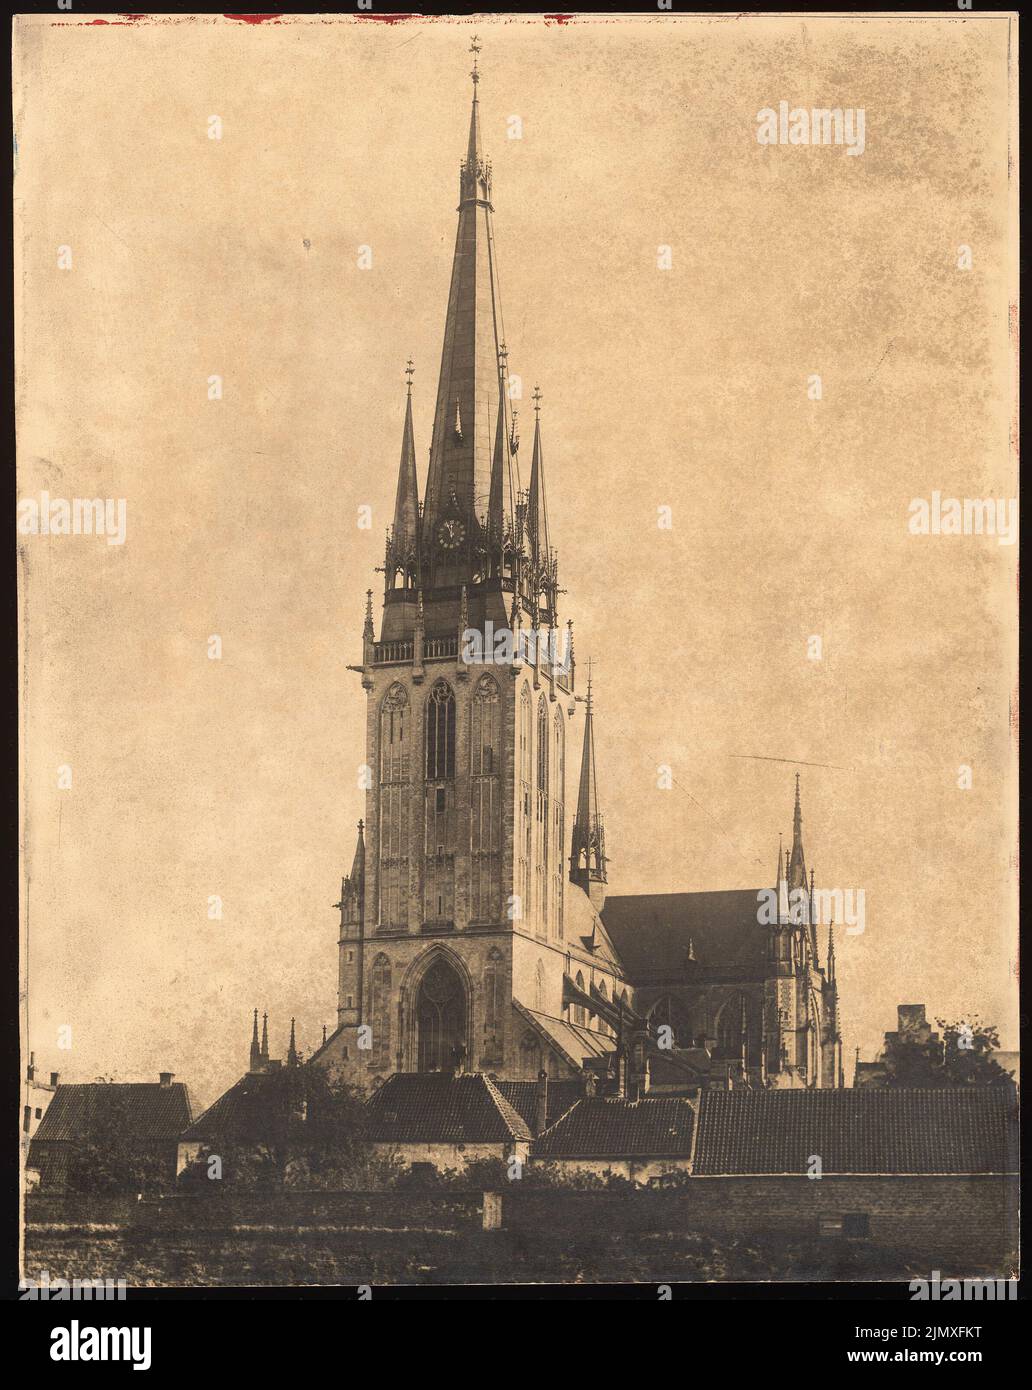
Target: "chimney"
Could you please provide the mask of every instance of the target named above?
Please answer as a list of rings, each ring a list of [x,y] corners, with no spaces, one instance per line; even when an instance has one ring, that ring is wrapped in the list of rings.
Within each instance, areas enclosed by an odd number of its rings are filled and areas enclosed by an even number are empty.
[[[542,1068],[538,1074],[536,1096],[535,1127],[534,1131],[535,1135],[539,1135],[547,1128],[548,1077],[546,1070]]]
[[[174,1074],[170,1072],[161,1072],[159,1075],[159,1082],[162,1087],[169,1087],[172,1083]]]
[[[50,1072],[50,1085],[55,1088],[57,1087],[60,1073],[58,1072]]]

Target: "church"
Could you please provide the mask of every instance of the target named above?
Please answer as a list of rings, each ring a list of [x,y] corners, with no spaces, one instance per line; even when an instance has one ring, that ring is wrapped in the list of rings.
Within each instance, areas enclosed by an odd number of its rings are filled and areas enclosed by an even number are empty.
[[[477,43],[474,39],[472,110],[459,181],[458,221],[427,475],[420,495],[409,366],[393,524],[386,538],[382,611],[377,632],[371,590],[367,593],[360,662],[353,666],[365,695],[368,783],[352,868],[341,887],[337,1025],[310,1063],[369,1092],[395,1073],[480,1073],[505,1082],[579,1079],[590,1096],[686,1095],[713,1088],[836,1088],[844,1085],[832,929],[821,961],[814,913],[789,911],[788,902],[814,902],[814,876],[806,872],[798,775],[791,850],[779,854],[774,886],[718,892],[629,895],[611,894],[594,745],[595,706],[590,676],[579,694],[571,628],[560,620],[557,547],[548,519],[540,391],[536,389],[529,475],[521,458],[499,299],[491,167],[482,145]],[[567,732],[579,701],[584,713],[575,802],[567,803]],[[773,897],[773,921],[761,909]]]

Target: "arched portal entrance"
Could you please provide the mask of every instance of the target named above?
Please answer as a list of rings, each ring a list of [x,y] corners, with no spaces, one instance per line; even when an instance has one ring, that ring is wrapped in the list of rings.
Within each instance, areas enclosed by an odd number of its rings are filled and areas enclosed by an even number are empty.
[[[457,971],[445,958],[439,957],[427,970],[420,983],[416,1002],[417,1070],[421,1072],[454,1071],[464,1066],[467,1034],[467,1003],[465,986]]]

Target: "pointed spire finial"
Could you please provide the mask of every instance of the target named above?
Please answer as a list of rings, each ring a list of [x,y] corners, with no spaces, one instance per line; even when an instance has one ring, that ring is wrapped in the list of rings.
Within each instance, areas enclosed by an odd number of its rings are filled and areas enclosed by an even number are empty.
[[[411,396],[413,380],[414,368],[413,359],[408,358],[405,370],[408,396]]]
[[[789,889],[806,889],[807,877],[801,829],[801,820],[800,774],[796,772],[795,777],[795,797],[793,817],[793,832],[792,845],[788,867]]]
[[[599,810],[593,724],[593,662],[590,657],[580,778],[577,805],[571,838],[570,879],[587,892],[594,906],[600,911],[605,899],[605,885],[607,881],[607,861],[604,820]]]
[[[534,401],[534,407],[536,416],[540,417],[540,403],[543,398],[539,385],[535,385],[535,386],[532,398]]]

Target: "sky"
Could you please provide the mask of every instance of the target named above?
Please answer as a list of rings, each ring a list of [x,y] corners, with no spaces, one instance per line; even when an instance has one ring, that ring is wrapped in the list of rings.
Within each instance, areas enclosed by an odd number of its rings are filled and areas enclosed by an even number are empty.
[[[864,931],[836,939],[848,1079],[855,1046],[871,1057],[901,1002],[926,1002],[930,1016],[990,1020],[1016,1048],[1015,549],[988,535],[912,535],[907,518],[914,498],[1013,498],[1015,378],[1008,319],[1016,278],[1006,17],[941,19],[657,18],[548,23],[539,18],[382,23],[324,16],[254,25],[213,16],[93,25],[71,15],[21,17],[15,35],[18,497],[124,499],[126,537],[18,535],[22,654],[23,1030],[40,1068],[71,1080],[152,1078],[171,1069],[207,1104],[245,1068],[253,1007],[268,1011],[273,1054],[284,1053],[292,1015],[305,1051],[335,1024],[337,902],[362,810],[365,698],[357,675],[364,605],[393,509],[409,356],[421,483],[425,477],[469,109],[470,38],[479,34],[483,139],[491,162],[506,341],[527,396],[540,383],[550,526],[580,664],[594,658],[597,760],[613,893],[772,886],[780,832],[790,838],[794,773],[801,772],[805,853],[820,885],[864,892]],[[865,110],[865,148],[759,144],[757,113],[780,103]]]

